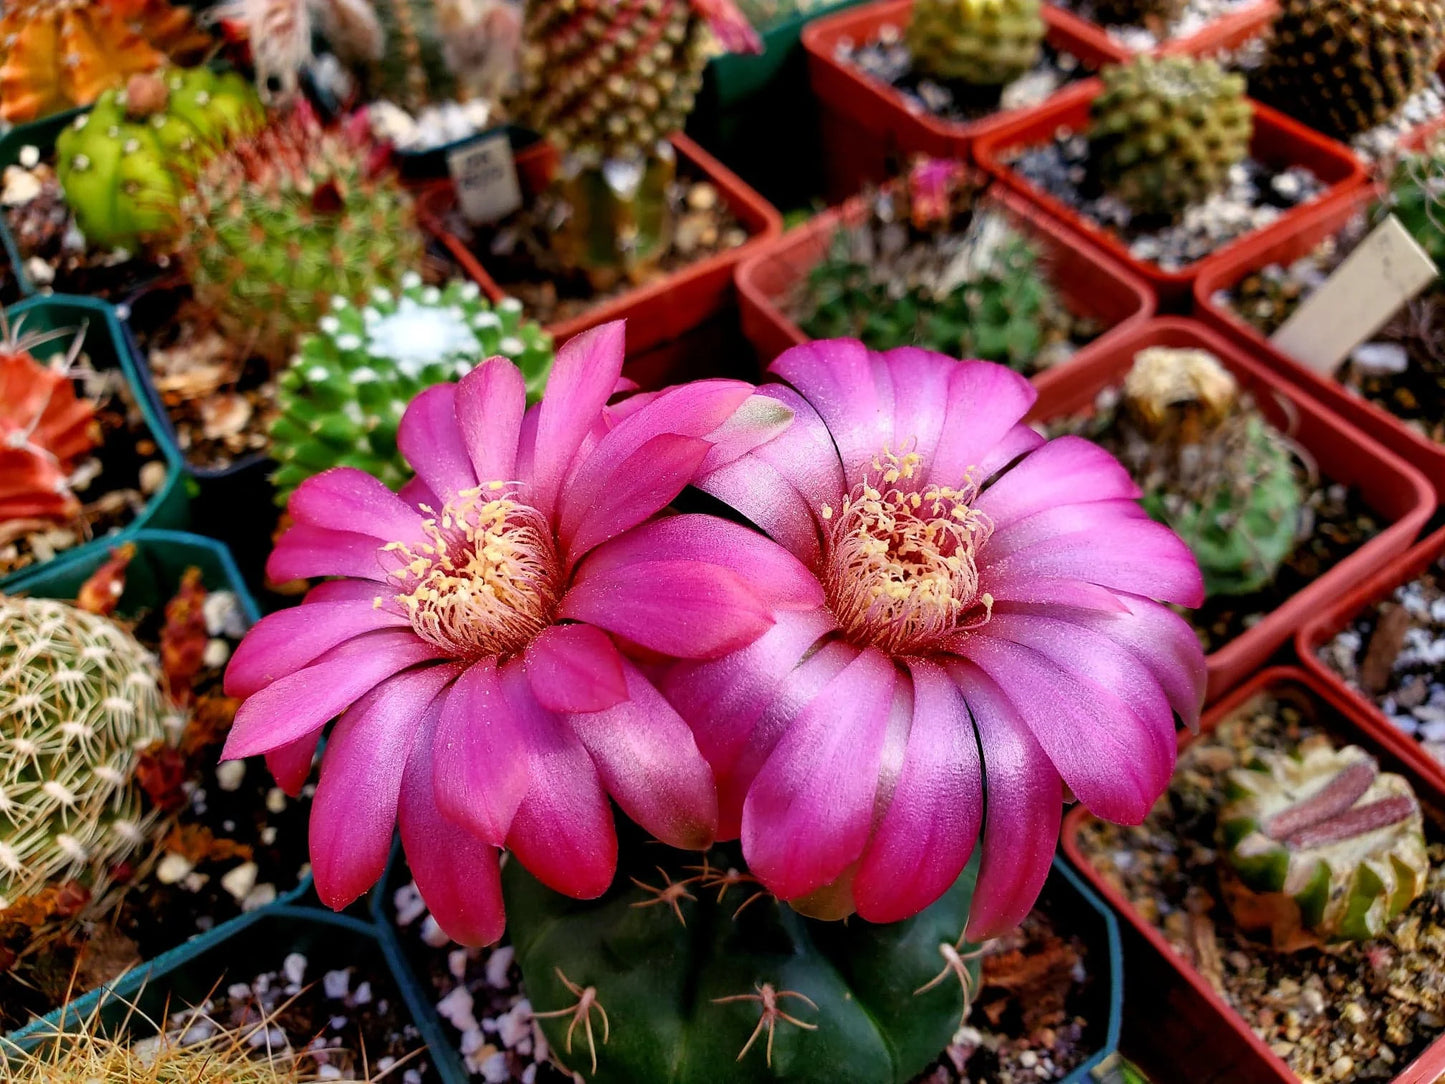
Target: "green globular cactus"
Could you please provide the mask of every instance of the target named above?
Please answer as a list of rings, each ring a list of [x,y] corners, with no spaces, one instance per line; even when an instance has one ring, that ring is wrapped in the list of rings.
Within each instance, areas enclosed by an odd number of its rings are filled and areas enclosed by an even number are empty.
[[[272,479],[283,507],[293,489],[308,477],[335,466],[352,466],[368,472],[395,489],[411,477],[396,445],[398,423],[412,398],[427,387],[459,379],[485,358],[502,355],[516,363],[526,380],[528,403],[536,403],[544,389],[553,358],[552,338],[534,322],[521,320],[522,304],[508,297],[492,308],[474,283],[453,282],[444,289],[423,285],[418,274],[405,274],[399,296],[377,286],[363,307],[338,297],[316,332],[304,338],[292,365],[278,378],[278,415],[271,428],[272,455],[280,465]]]
[[[1423,151],[1403,154],[1396,163],[1390,179],[1386,206],[1439,267],[1445,268],[1445,141],[1436,141],[1433,146]]]
[[[1038,62],[1046,29],[1039,0],[915,0],[905,40],[916,67],[934,77],[984,87],[1002,87],[1028,72]]]
[[[171,241],[180,223],[179,207],[188,176],[193,175],[203,161],[233,139],[253,134],[265,123],[264,109],[253,87],[239,75],[197,68],[133,76],[125,88],[105,92],[90,112],[80,116],[56,138],[57,174],[76,222],[89,245],[104,248],[137,248]]]
[[[1098,181],[1137,214],[1177,217],[1186,208],[1224,187],[1231,167],[1247,157],[1254,120],[1242,76],[1224,71],[1216,62],[1185,57],[1140,57],[1128,63],[1103,69],[1103,88],[1092,104],[1088,136],[1091,165]]]
[[[1430,869],[1420,807],[1409,783],[1399,775],[1380,772],[1375,758],[1356,746],[1333,749],[1327,742],[1305,743],[1291,755],[1259,750],[1247,759],[1248,767],[1231,772],[1226,800],[1218,816],[1223,858],[1248,893],[1235,912],[1247,914],[1249,925],[1270,924],[1281,932],[1292,929],[1297,908],[1298,926],[1324,941],[1361,941],[1376,938],[1424,889]]]
[[[174,739],[184,724],[164,699],[157,660],[124,629],[108,619],[59,601],[0,596],[0,787],[0,908],[59,880],[80,879],[93,890],[104,886],[113,867],[146,843],[159,819],[133,778],[140,751],[152,743]]]
[[[639,843],[623,850],[622,867],[611,889],[598,900],[576,901],[543,887],[517,862],[509,862],[502,873],[509,929],[530,1003],[557,1059],[596,1084],[666,1081],[670,1084],[746,1084],[774,1080],[801,1084],[906,1084],[944,1049],[965,1015],[978,982],[977,962],[962,941],[976,873],[976,861],[941,899],[912,919],[888,925],[810,921],[773,899],[745,871],[737,845],[719,845],[704,855]]]
[[[358,131],[324,129],[303,109],[252,138],[239,141],[204,166],[182,203],[182,231],[178,251],[198,303],[216,316],[219,327],[230,339],[279,368],[289,359],[301,335],[315,328],[336,296],[362,303],[374,287],[390,288],[423,262],[424,246],[411,199],[392,175],[375,172]]]

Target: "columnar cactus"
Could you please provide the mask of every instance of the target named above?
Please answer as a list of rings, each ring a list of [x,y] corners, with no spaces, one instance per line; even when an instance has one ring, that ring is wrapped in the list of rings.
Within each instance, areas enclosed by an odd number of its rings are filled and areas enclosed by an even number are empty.
[[[362,303],[373,288],[394,286],[405,272],[421,265],[424,248],[409,196],[390,175],[373,173],[366,148],[354,133],[323,129],[300,109],[276,125],[212,158],[203,168],[183,201],[179,253],[198,302],[214,313],[225,334],[278,367],[288,360],[301,334],[313,330],[336,296]]]
[[[301,481],[330,467],[349,466],[366,471],[396,489],[411,476],[396,445],[398,423],[412,398],[430,385],[458,380],[485,358],[501,355],[515,361],[526,379],[529,403],[539,400],[552,364],[552,338],[533,322],[521,320],[521,303],[507,298],[492,308],[473,283],[451,283],[444,289],[423,286],[419,275],[404,275],[399,296],[378,287],[363,307],[338,298],[315,332],[303,339],[297,356],[278,381],[280,412],[271,429],[272,453],[280,466],[273,478],[280,504]]]
[[[155,658],[119,624],[60,601],[0,596],[0,719],[5,720],[0,761],[0,906],[5,906],[57,879],[80,879],[93,889],[104,885],[113,867],[145,843],[156,820],[133,776],[141,749],[173,737],[184,721],[171,713],[161,691],[161,675]]]
[[[1088,136],[1091,161],[1099,181],[1138,214],[1176,216],[1225,185],[1230,169],[1247,155],[1254,123],[1242,76],[1224,72],[1216,62],[1185,57],[1141,58],[1103,70],[1103,90],[1093,102]]]
[[[1223,858],[1248,892],[1246,914],[1267,918],[1278,930],[1290,929],[1297,908],[1299,926],[1325,941],[1375,939],[1424,889],[1429,871],[1421,810],[1409,782],[1397,774],[1381,773],[1375,758],[1354,745],[1335,750],[1325,742],[1306,743],[1292,755],[1256,750],[1247,768],[1231,772],[1228,799],[1218,815]]]
[[[171,239],[179,225],[179,205],[188,176],[232,139],[252,134],[264,124],[265,114],[254,89],[238,75],[199,68],[132,77],[125,88],[105,92],[90,112],[82,115],[56,139],[57,173],[78,226],[91,246],[133,248]]]
[[[1046,29],[1039,0],[916,0],[905,38],[916,66],[932,76],[985,87],[1001,87],[1028,72],[1038,60]]]

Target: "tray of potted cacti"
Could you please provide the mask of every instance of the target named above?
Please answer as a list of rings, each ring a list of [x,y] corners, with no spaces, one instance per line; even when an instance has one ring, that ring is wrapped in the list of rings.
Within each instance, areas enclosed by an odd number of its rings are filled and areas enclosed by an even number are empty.
[[[1029,374],[1086,356],[1089,349],[1152,315],[1154,298],[1145,284],[1087,242],[1035,212],[1024,200],[955,162],[923,158],[915,162],[902,180],[820,215],[740,264],[737,273],[743,329],[764,362],[809,338],[856,337],[875,349],[914,344],[959,357],[993,360]]]
[[[14,1036],[44,1029],[37,1021],[72,1001],[93,1006],[99,988],[158,960],[170,960],[184,944],[209,944],[279,900],[297,897],[306,887],[308,799],[296,784],[291,798],[275,784],[261,759],[222,764],[217,760],[238,703],[224,695],[221,678],[229,656],[258,613],[225,548],[212,540],[174,532],[142,531],[107,553],[91,551],[51,562],[9,585],[0,600],[5,629],[0,639],[0,714],[18,723],[3,760],[8,801],[0,816],[3,908],[0,912],[0,1025]],[[270,760],[284,781],[298,769],[283,755]]]
[[[1275,0],[1051,0],[1063,20],[1080,38],[1096,42],[1101,49],[1122,47],[1132,53],[1166,53],[1190,55],[1208,55],[1238,48],[1262,35],[1280,9]]]
[[[1445,793],[1360,726],[1353,706],[1300,670],[1278,668],[1263,672],[1208,714],[1198,734],[1181,736],[1179,762],[1167,794],[1137,826],[1119,828],[1075,810],[1065,820],[1064,846],[1068,856],[1123,917],[1156,984],[1138,1005],[1140,1031],[1180,1040],[1153,1050],[1164,1080],[1222,1082],[1391,1081],[1419,1084],[1437,1079],[1445,1064],[1442,1036],[1441,879],[1445,872]]]
[[[1410,546],[1436,505],[1427,480],[1411,466],[1273,375],[1268,368],[1197,322],[1167,317],[1144,324],[1083,363],[1042,375],[1034,416],[1048,432],[1081,434],[1120,458],[1143,491],[1144,507],[1188,541],[1203,571],[1205,600],[1185,616],[1209,653],[1209,697],[1217,698],[1250,674],[1291,637],[1299,623],[1345,587]]]

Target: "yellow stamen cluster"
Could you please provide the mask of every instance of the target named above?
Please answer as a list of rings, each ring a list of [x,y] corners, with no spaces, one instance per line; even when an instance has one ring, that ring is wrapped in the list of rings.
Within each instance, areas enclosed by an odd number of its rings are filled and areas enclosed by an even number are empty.
[[[446,503],[440,513],[423,506],[429,516],[421,526],[429,541],[412,545],[396,542],[383,547],[402,561],[389,575],[398,590],[394,598],[404,609],[417,635],[457,658],[470,659],[515,653],[552,623],[564,576],[546,519],[541,513],[516,499],[510,483],[492,482],[461,492]]]
[[[987,593],[980,594],[976,556],[994,529],[990,518],[970,506],[978,487],[967,475],[962,489],[932,484],[917,488],[907,485],[920,473],[921,458],[915,451],[900,455],[885,449],[837,511],[824,504],[822,514],[829,527],[822,578],[836,619],[850,638],[899,655],[928,649],[949,634],[987,622],[993,601]]]

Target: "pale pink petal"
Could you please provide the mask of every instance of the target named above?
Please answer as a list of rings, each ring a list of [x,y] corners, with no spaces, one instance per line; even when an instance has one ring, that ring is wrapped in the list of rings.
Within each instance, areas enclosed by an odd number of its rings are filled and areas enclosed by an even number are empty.
[[[627,699],[628,687],[621,657],[609,636],[589,624],[552,625],[536,637],[525,649],[524,660],[526,674],[538,703],[549,710],[562,713],[595,712],[610,708]]]
[[[794,720],[747,791],[742,823],[743,851],[751,870],[780,899],[796,899],[829,884],[863,853],[871,827],[881,755],[893,702],[896,672],[892,661],[871,648],[860,653]]]
[[[458,383],[456,393],[456,413],[461,434],[475,476],[481,482],[514,480],[521,425],[526,406],[526,383],[515,364],[502,356],[486,359]]]
[[[283,792],[294,798],[300,795],[310,771],[321,736],[321,731],[317,730],[290,743],[265,753],[265,761],[268,769]]]
[[[567,721],[592,758],[603,785],[630,818],[663,843],[682,849],[703,849],[712,843],[717,821],[717,799],[712,774],[685,722],[634,665],[624,662],[629,698],[606,710],[571,715]]]
[[[959,487],[967,476],[979,484],[987,477],[990,455],[1028,411],[1036,397],[1036,391],[1025,377],[1003,366],[981,361],[960,361],[949,380],[946,415],[932,461],[924,460],[923,469],[927,481],[937,485]]]
[[[982,480],[989,479],[1019,458],[1040,448],[1046,443],[1045,438],[1029,426],[1021,423],[1016,425],[1007,433],[982,458],[974,478]]]
[[[913,715],[902,766],[885,812],[865,850],[852,885],[859,916],[871,922],[886,923],[910,917],[936,901],[959,877],[974,847],[983,818],[982,772],[973,725],[961,693],[947,673],[935,663],[915,659],[908,662],[913,681]]]
[[[775,622],[771,613],[744,579],[723,567],[684,560],[658,560],[634,563],[594,574],[571,588],[560,602],[558,613],[562,617],[595,625],[648,649],[677,658],[712,658],[757,640]]]
[[[760,392],[750,395],[724,423],[705,435],[713,447],[699,469],[699,476],[704,475],[734,460],[781,435],[792,423],[794,413],[775,396]]]
[[[1058,505],[1121,499],[1137,500],[1141,491],[1120,463],[1100,447],[1079,437],[1064,436],[1049,443],[1026,457],[974,502],[974,507],[990,516],[997,527]]]
[[[397,448],[427,486],[445,502],[460,492],[476,487],[478,481],[459,427],[456,408],[457,386],[448,383],[433,386],[420,392],[407,407],[397,431]]]
[[[1015,577],[1007,580],[989,579],[988,590],[994,599],[996,610],[1037,605],[1053,608],[1062,607],[1120,613],[1127,613],[1127,608],[1116,593],[1108,589],[1077,580]]]
[[[434,746],[435,768],[433,782],[438,807],[446,818],[486,842],[501,846],[528,787],[527,735],[537,711],[530,698],[520,712],[504,692],[495,659],[484,659],[472,664],[450,689],[440,712]]]
[[[693,484],[737,511],[799,559],[809,566],[816,564],[822,549],[822,532],[817,514],[804,493],[796,487],[785,473],[764,460],[760,450],[721,467]],[[828,504],[841,499],[841,483],[839,489]]]
[[[272,582],[327,576],[339,576],[383,582],[387,579],[387,571],[395,562],[386,563],[381,548],[383,544],[369,534],[321,528],[298,524],[285,531],[267,559],[266,575]]]
[[[1103,542],[1112,542],[1112,533],[1116,526],[1151,521],[1137,500],[1129,497],[1084,503],[1054,503],[1023,517],[1016,517],[997,524],[986,545],[986,556],[990,563],[998,562],[1015,552],[1059,536],[1084,533],[1095,533]],[[999,485],[1008,486],[1006,478]]]
[[[409,671],[383,682],[344,713],[330,734],[310,814],[310,852],[317,893],[325,904],[337,910],[346,907],[379,880],[385,867],[395,827],[402,781],[418,727],[444,686],[458,675],[459,667],[439,666]]]
[[[233,654],[226,669],[224,689],[227,696],[245,698],[275,681],[308,665],[320,655],[343,642],[364,633],[390,627],[410,627],[405,617],[375,606],[369,601],[310,602],[305,605],[275,612],[264,617],[250,629]]]
[[[498,850],[443,818],[435,804],[433,788],[433,732],[440,707],[435,702],[418,728],[415,745],[407,762],[398,809],[399,828],[410,871],[427,906],[445,934],[462,945],[479,946],[497,942],[504,930],[505,916],[501,892]]]
[[[334,531],[368,535],[383,542],[419,540],[423,538],[421,531],[422,516],[375,477],[355,468],[337,467],[313,476],[302,482],[291,495],[288,510],[297,524]]]
[[[892,402],[880,402],[872,365],[872,355],[862,343],[851,339],[814,341],[790,348],[773,362],[768,372],[792,386],[823,420],[837,449],[845,477],[856,482],[866,467],[892,440]]]
[[[436,657],[436,649],[407,630],[383,630],[358,636],[330,650],[305,668],[281,678],[245,700],[237,712],[221,759],[233,759],[277,749],[322,728],[353,702],[390,675]]]
[[[302,605],[312,605],[318,603],[355,602],[360,600],[373,605],[376,599],[382,599],[381,605],[400,615],[403,611],[394,601],[394,596],[374,582],[362,579],[340,579],[320,582],[311,587],[303,598]]]

